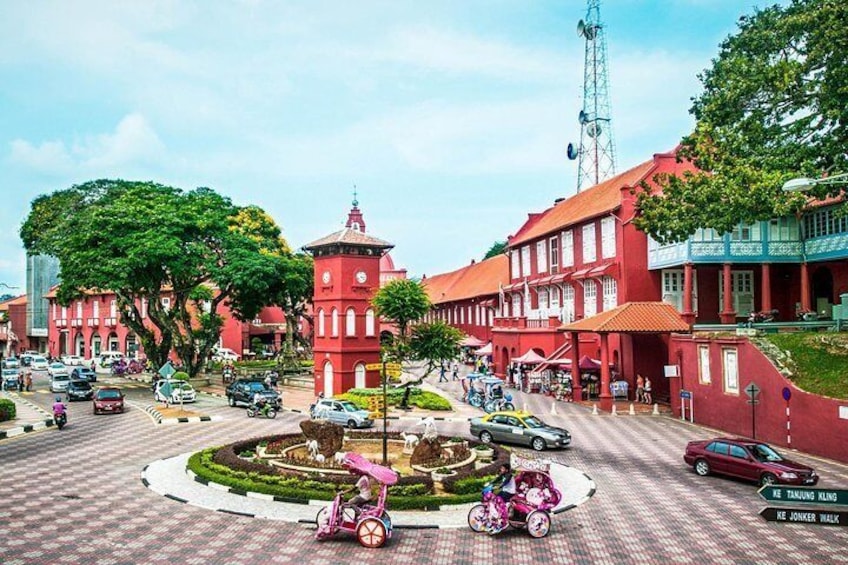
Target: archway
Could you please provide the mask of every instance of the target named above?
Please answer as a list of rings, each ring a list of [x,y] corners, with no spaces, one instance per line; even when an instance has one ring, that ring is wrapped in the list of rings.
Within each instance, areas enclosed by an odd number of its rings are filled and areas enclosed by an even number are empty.
[[[333,366],[331,361],[326,361],[324,365],[323,371],[324,375],[324,386],[323,388],[324,396],[328,398],[333,396],[333,385],[334,373]]]
[[[119,351],[119,340],[117,334],[114,332],[110,332],[107,341],[107,351]]]
[[[832,274],[829,268],[825,267],[820,267],[813,273],[812,280],[813,304],[816,311],[821,315],[831,316],[831,306],[833,302],[834,287]]]
[[[76,334],[74,345],[74,355],[82,357],[85,357],[85,341],[81,331]]]
[[[366,368],[364,364],[360,362],[355,365],[355,382],[354,384],[355,388],[360,389],[366,388]]]

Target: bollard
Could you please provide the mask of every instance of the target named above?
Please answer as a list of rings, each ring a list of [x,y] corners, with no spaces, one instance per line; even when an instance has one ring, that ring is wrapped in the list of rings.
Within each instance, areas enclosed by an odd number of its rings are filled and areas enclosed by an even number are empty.
[[[593,404],[592,416],[593,415],[597,415],[599,414],[597,404]]]
[[[634,415],[636,414],[634,406],[634,404],[630,402],[628,414],[630,415]]]
[[[659,415],[659,412],[658,405],[656,402],[653,406],[652,416],[653,415]]]
[[[615,404],[612,405],[611,414],[613,416],[617,416],[617,409]]]
[[[557,415],[556,405],[556,401],[553,401],[551,407],[551,412],[550,410],[551,415]]]

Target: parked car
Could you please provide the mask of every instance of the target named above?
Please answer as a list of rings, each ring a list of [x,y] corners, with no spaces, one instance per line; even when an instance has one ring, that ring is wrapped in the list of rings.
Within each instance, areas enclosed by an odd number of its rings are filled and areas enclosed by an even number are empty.
[[[109,367],[115,362],[119,360],[125,358],[122,352],[116,351],[105,351],[100,354],[98,358],[98,364],[102,367]]]
[[[93,398],[94,391],[90,383],[85,380],[71,379],[68,384],[66,393],[68,401],[79,400],[89,400]]]
[[[366,410],[359,409],[356,405],[351,402],[329,398],[327,399],[321,399],[310,407],[310,414],[311,418],[323,418],[351,429],[371,427],[374,422],[370,417],[370,413]]]
[[[26,353],[21,354],[20,358],[21,366],[24,367],[29,367],[31,364],[32,359],[36,354],[29,353],[25,352]]]
[[[20,372],[18,368],[3,368],[1,372],[2,372],[2,386],[3,390],[17,390],[19,387],[19,382],[18,380]]]
[[[83,367],[76,367],[72,370],[71,375],[71,379],[85,380],[89,382],[97,382],[97,377],[96,372],[91,369],[92,368],[81,366]]]
[[[46,358],[42,356],[38,355],[32,357],[30,363],[30,367],[34,370],[42,371],[43,370],[48,370],[49,364]]]
[[[50,387],[51,392],[63,392],[67,391],[70,381],[70,376],[66,373],[62,374],[57,374],[51,378]]]
[[[124,396],[121,390],[116,387],[105,387],[97,389],[93,396],[93,414],[124,412]]]
[[[84,364],[84,358],[80,356],[76,355],[61,355],[61,362],[69,366],[79,366]]]
[[[530,446],[536,451],[569,446],[572,440],[569,431],[563,428],[549,426],[532,414],[522,411],[502,411],[492,413],[485,416],[471,419],[470,424],[470,431],[473,436],[478,437],[484,443],[498,442],[513,443]]]
[[[265,398],[265,401],[273,406],[279,411],[282,407],[282,403],[280,394],[271,388],[267,387],[262,380],[238,379],[226,388],[226,395],[230,406],[234,407],[238,404],[248,405],[252,404],[254,395],[258,392]]]
[[[48,374],[51,378],[58,374],[69,374],[67,367],[63,363],[55,362],[49,364],[47,370]]]
[[[226,361],[231,361],[236,362],[240,360],[241,356],[234,351],[228,348],[219,348],[214,351],[212,356],[212,360],[217,362]]]
[[[196,393],[194,389],[190,384],[183,381],[173,380],[163,380],[156,381],[154,392],[154,397],[156,401],[162,402],[166,402],[174,404],[192,402],[196,402]],[[166,383],[170,384],[171,393],[168,397],[162,390]]]
[[[4,359],[2,364],[2,368],[16,369],[20,368],[20,359],[13,357],[8,358]]]
[[[751,440],[726,438],[689,442],[686,447],[683,461],[693,466],[696,473],[702,477],[712,473],[730,476],[757,482],[761,485],[782,484],[812,486],[817,484],[819,478],[813,468],[784,458],[768,444]]]

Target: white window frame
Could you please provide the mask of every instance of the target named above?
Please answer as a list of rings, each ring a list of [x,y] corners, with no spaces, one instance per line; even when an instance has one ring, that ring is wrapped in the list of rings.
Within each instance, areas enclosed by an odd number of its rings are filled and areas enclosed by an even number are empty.
[[[747,317],[754,308],[756,296],[756,288],[754,274],[754,270],[731,270],[731,288],[733,309],[736,313],[736,317]],[[719,312],[723,311],[724,297],[723,270],[719,270]]]
[[[82,301],[78,300],[77,302],[76,300],[76,316],[74,316],[78,319],[81,319],[83,314],[83,306]]]
[[[615,217],[611,216],[602,218],[601,223],[601,255],[603,259],[616,257],[616,222]]]
[[[61,318],[59,319],[66,320],[67,320],[67,308],[66,306],[62,306],[61,309]]]
[[[162,297],[160,301],[162,308],[166,312],[170,310],[171,306],[171,301],[170,297]],[[110,317],[115,317],[115,313],[116,311],[114,307],[116,301],[112,299],[112,308],[110,308]]]
[[[698,344],[698,354],[699,382],[702,384],[711,384],[710,348],[709,345]]]
[[[561,242],[562,244],[562,267],[574,267],[574,251],[573,230],[567,230],[562,232]]]
[[[349,307],[346,311],[346,319],[345,336],[356,336],[356,313],[354,307]]]
[[[92,318],[95,319],[99,319],[99,307],[100,303],[99,299],[97,299],[93,301],[92,306]]]
[[[338,310],[334,307],[331,311],[331,337],[338,337],[339,333],[339,317]]]
[[[568,323],[573,322],[575,318],[575,290],[573,285],[569,284],[565,284],[562,288],[563,293],[562,308],[562,313],[561,318],[563,322]]]
[[[549,302],[551,310],[558,314],[560,307],[560,287],[554,285],[549,288]]]
[[[325,337],[325,312],[323,308],[319,308],[317,314],[317,333],[319,337]]]
[[[365,317],[365,335],[368,337],[373,337],[375,334],[375,314],[373,309],[370,308],[366,310]]]
[[[517,279],[521,277],[520,254],[517,249],[511,249],[510,252],[511,279]]]
[[[734,348],[722,348],[722,354],[723,384],[725,393],[739,395],[738,351]]]
[[[589,279],[584,281],[584,298],[583,296],[584,304],[583,303],[584,310],[584,318],[588,318],[597,314],[597,285],[594,280]]]
[[[142,298],[140,307],[142,320],[143,319],[147,318],[148,310],[148,301],[146,298]],[[95,311],[99,312],[99,306]],[[95,317],[99,317],[99,314],[95,316]]]
[[[601,279],[602,293],[602,311],[610,310],[617,307],[617,282],[615,278],[609,276],[605,276]]]
[[[662,301],[673,306],[679,312],[683,313],[683,304],[685,292],[685,271],[682,269],[663,269],[661,275]],[[693,312],[698,313],[697,287],[697,272],[693,268],[692,277],[692,304]]]
[[[583,254],[582,257],[583,263],[591,263],[597,261],[597,254],[596,231],[594,222],[582,226],[582,250]]]
[[[521,248],[521,276],[525,277],[530,276],[531,272],[531,253],[529,245],[526,245]]]
[[[117,318],[117,301],[113,299],[110,302],[110,318]],[[165,306],[165,300],[167,300],[167,307],[170,308],[170,299],[168,298],[163,299],[163,309],[168,310]],[[64,318],[64,311],[63,316]]]
[[[538,289],[537,293],[538,301],[538,308],[543,316],[547,316],[547,311],[549,307],[549,292],[547,287],[543,287]]]
[[[523,299],[521,293],[514,293],[512,296],[512,317],[522,317],[522,305]]]
[[[550,268],[550,272],[553,273],[557,272],[559,267],[559,240],[558,236],[554,236],[549,239]]]
[[[537,241],[536,246],[537,272],[540,273],[545,273],[548,271],[547,254],[547,250],[546,239],[541,240]]]

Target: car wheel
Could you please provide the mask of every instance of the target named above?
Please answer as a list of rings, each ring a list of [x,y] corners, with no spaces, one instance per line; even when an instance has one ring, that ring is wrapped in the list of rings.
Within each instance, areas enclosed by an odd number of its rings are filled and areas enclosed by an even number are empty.
[[[711,472],[711,468],[709,464],[706,460],[702,459],[698,459],[695,463],[694,468],[695,472],[700,476],[708,476]]]
[[[531,447],[536,451],[544,451],[546,447],[546,443],[543,439],[539,437],[534,437],[531,442]]]
[[[765,473],[761,476],[760,483],[761,486],[767,486],[775,484],[777,482],[777,478],[774,474],[770,473]]]
[[[485,430],[481,432],[479,437],[481,441],[485,444],[489,444],[493,441],[493,437],[491,433]]]
[[[230,407],[234,407],[236,406],[236,402],[233,396],[229,396],[228,399],[228,403]]]
[[[347,427],[352,430],[356,429],[358,427],[357,426],[356,422],[352,419],[347,422]]]

